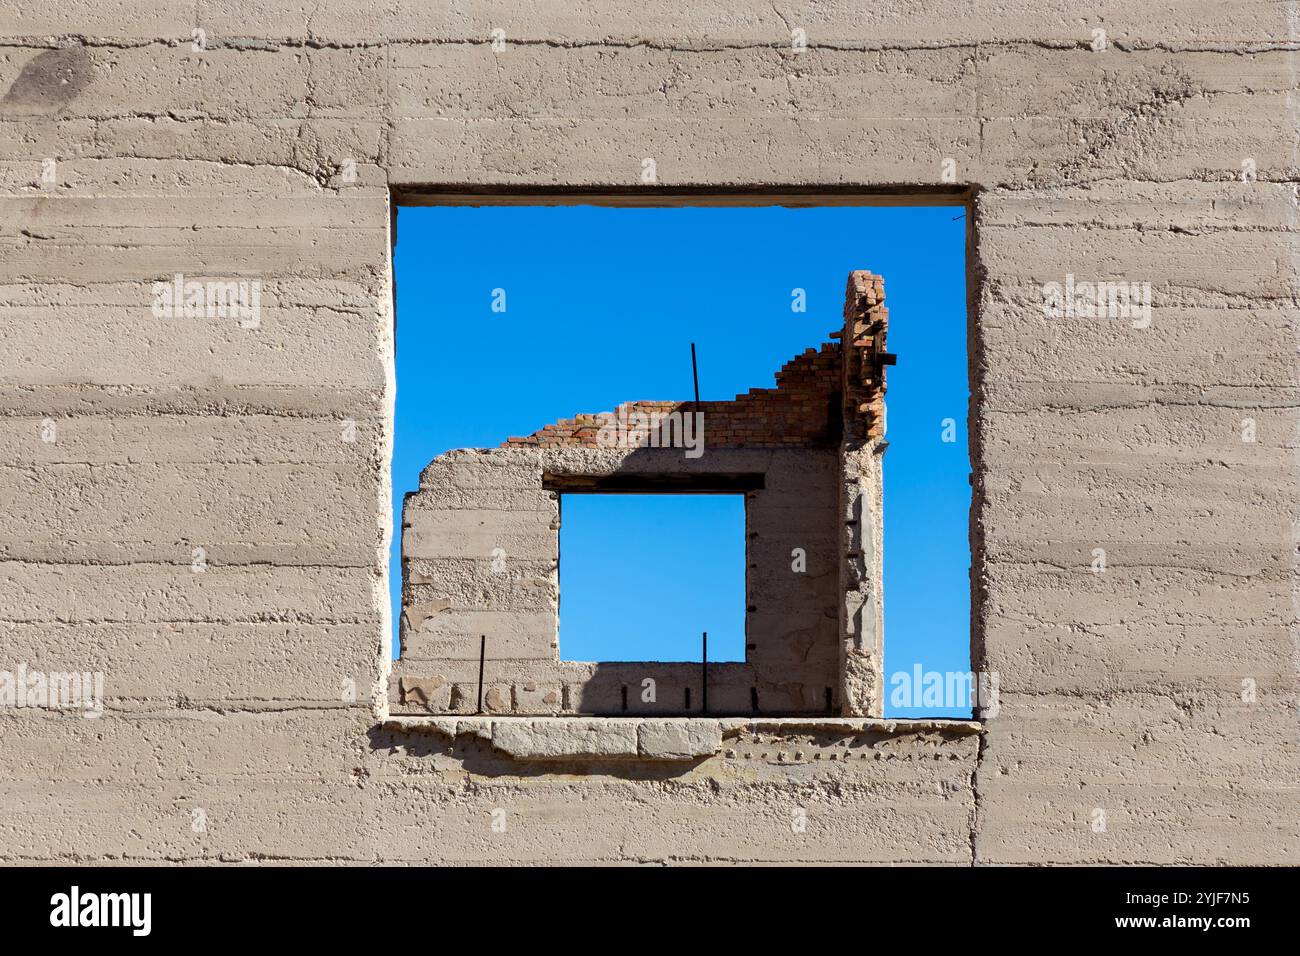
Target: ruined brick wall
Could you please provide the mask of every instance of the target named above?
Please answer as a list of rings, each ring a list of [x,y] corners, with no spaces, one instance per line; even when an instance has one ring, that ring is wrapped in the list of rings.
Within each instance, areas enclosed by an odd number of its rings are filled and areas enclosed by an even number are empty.
[[[844,383],[842,390],[844,431],[849,440],[879,439],[884,437],[886,428],[885,397],[885,367],[892,358],[887,351],[888,311],[885,305],[883,278],[864,271],[856,271],[849,274],[844,313],[845,325],[840,335],[845,362],[842,372]]]
[[[837,493],[838,462],[835,449],[707,449],[699,459],[686,458],[681,449],[566,447],[453,451],[431,461],[404,507],[402,551],[407,578],[404,584],[401,660],[395,665],[394,713],[471,714],[476,710],[481,635],[486,635],[485,711],[500,714],[599,714],[704,715],[702,671],[699,663],[562,661],[563,634],[558,632],[561,489],[604,478],[624,479],[621,489],[655,487],[666,479],[692,488],[728,486],[738,475],[762,485],[746,491],[746,661],[715,663],[709,666],[708,714],[771,716],[838,714],[840,707],[836,607],[838,602]],[[804,548],[808,572],[792,573],[791,554],[794,547]],[[643,680],[655,681],[654,700],[642,701]],[[607,625],[617,636],[622,622],[614,617]]]
[[[611,419],[588,414],[546,426],[530,436],[508,438],[507,444],[548,447],[597,446],[602,424],[616,425],[619,416],[634,422],[637,415],[652,420],[673,415],[700,414],[706,426],[705,440],[709,448],[828,447],[836,440],[843,421],[835,404],[843,393],[841,351],[836,343],[826,343],[789,361],[777,372],[775,388],[754,388],[730,401],[702,401],[697,405],[692,401],[635,401],[622,404]]]
[[[1,376],[0,667],[103,671],[106,712],[94,721],[15,707],[0,713],[2,860],[559,861],[1298,862],[1295,572],[1296,182],[1294,3],[971,4],[958,18],[917,5],[819,5],[486,3],[465,14],[422,2],[323,5],[68,1],[0,10]],[[392,416],[391,196],[536,188],[650,194],[707,188],[948,194],[970,200],[976,661],[1001,673],[1001,712],[982,726],[883,723],[605,724],[606,733],[457,719],[407,728],[386,717],[388,454]],[[154,314],[154,284],[186,280],[260,281],[260,322]],[[1044,286],[1109,280],[1150,284],[1152,316],[1045,315]],[[489,828],[493,807],[509,812],[506,833]]]
[[[884,560],[883,454],[886,450],[885,366],[893,359],[887,351],[888,318],[882,277],[858,270],[848,276],[841,341],[843,358],[842,417],[844,424],[838,458],[839,566],[838,618],[840,649],[838,672],[842,712],[853,715],[884,715]]]
[[[505,450],[452,452],[435,458],[403,505],[402,660],[389,695],[398,713],[605,714],[799,716],[808,714],[882,717],[881,494],[887,319],[882,278],[856,270],[849,274],[843,324],[820,349],[809,349],[777,371],[775,388],[756,388],[730,402],[628,402],[614,412],[581,415],[504,442]],[[745,493],[745,663],[714,663],[704,672],[694,664],[628,661],[579,663],[563,660],[559,623],[560,492],[717,492],[729,488]],[[623,621],[609,620],[610,635],[617,636]]]

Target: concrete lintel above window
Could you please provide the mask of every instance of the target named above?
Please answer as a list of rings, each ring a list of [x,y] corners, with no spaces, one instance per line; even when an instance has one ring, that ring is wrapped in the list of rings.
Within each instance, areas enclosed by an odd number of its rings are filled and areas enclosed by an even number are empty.
[[[760,473],[626,473],[603,475],[571,474],[543,474],[543,489],[563,492],[649,493],[730,494],[762,490],[765,486],[764,475]]]

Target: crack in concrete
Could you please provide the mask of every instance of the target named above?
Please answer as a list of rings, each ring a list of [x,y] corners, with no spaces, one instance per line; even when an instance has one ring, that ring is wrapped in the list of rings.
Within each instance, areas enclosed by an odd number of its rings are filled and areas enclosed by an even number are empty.
[[[980,789],[979,778],[986,756],[988,745],[987,732],[978,735],[976,756],[969,776],[969,786],[973,796],[973,804],[971,814],[970,837],[970,865],[975,866],[979,864],[978,848],[978,839],[982,823],[981,818],[983,796]]]
[[[797,56],[819,51],[856,53],[865,52],[920,52],[950,50],[1011,49],[1029,48],[1060,52],[1093,52],[1090,40],[982,39],[912,43],[882,42],[808,42],[806,50],[795,54],[788,40],[756,41],[701,40],[691,44],[644,38],[561,39],[541,37],[510,37],[507,45],[564,49],[644,49],[676,53],[719,53],[741,51],[768,51]],[[204,52],[215,50],[270,52],[280,49],[376,49],[398,47],[445,46],[492,47],[491,38],[461,36],[457,37],[398,38],[374,40],[331,40],[315,37],[239,37],[209,38]],[[1108,48],[1133,55],[1142,53],[1251,55],[1300,51],[1300,42],[1267,39],[1253,42],[1186,44],[1110,41]],[[178,47],[190,43],[189,37],[115,38],[69,33],[53,36],[19,36],[0,39],[0,48],[60,49],[76,43],[88,47],[134,49],[151,46]]]

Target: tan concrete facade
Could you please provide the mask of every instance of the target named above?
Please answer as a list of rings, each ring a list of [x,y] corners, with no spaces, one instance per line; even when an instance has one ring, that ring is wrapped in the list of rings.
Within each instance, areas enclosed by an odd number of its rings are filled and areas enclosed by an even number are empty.
[[[0,535],[0,671],[103,673],[102,717],[7,705],[0,713],[0,861],[639,862],[1300,862],[1300,765],[1295,604],[1298,287],[1295,4],[986,4],[941,11],[918,4],[504,4],[68,2],[0,10],[0,410],[4,522]],[[424,718],[388,714],[387,603],[393,332],[392,203],[469,190],[505,195],[529,190],[617,192],[623,201],[665,201],[687,191],[968,199],[971,272],[976,663],[1000,674],[1000,712],[982,724],[840,720],[657,722],[647,716],[586,728],[563,717]],[[1096,282],[1150,283],[1150,314],[1053,315],[1045,288]]]

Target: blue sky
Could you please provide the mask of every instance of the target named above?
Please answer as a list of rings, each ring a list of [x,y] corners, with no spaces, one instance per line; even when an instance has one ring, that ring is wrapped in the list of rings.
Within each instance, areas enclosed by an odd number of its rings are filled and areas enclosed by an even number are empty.
[[[701,399],[726,400],[753,387],[771,387],[780,365],[840,327],[846,275],[861,267],[884,276],[890,316],[889,346],[900,362],[888,371],[888,450],[885,456],[886,705],[892,716],[967,715],[968,711],[890,706],[891,677],[899,672],[969,670],[969,586],[965,230],[962,207],[690,207],[638,209],[584,206],[400,207],[395,258],[397,281],[397,407],[393,474],[395,515],[429,459],[451,448],[491,446],[575,413],[609,411],[622,401],[691,397],[690,342],[698,344]],[[698,659],[700,630],[709,630],[711,660],[743,659],[743,506],[735,496],[564,496],[561,577],[561,655],[570,660]],[[394,621],[400,606],[400,559],[396,534],[391,560]],[[792,289],[806,289],[806,312],[791,311]],[[664,581],[696,582],[689,592],[665,594]],[[952,419],[951,442],[943,442],[945,419]]]
[[[561,656],[567,660],[700,660],[702,631],[709,634],[709,660],[744,661],[745,551],[743,495],[564,495],[562,501],[560,588],[561,614]]]

